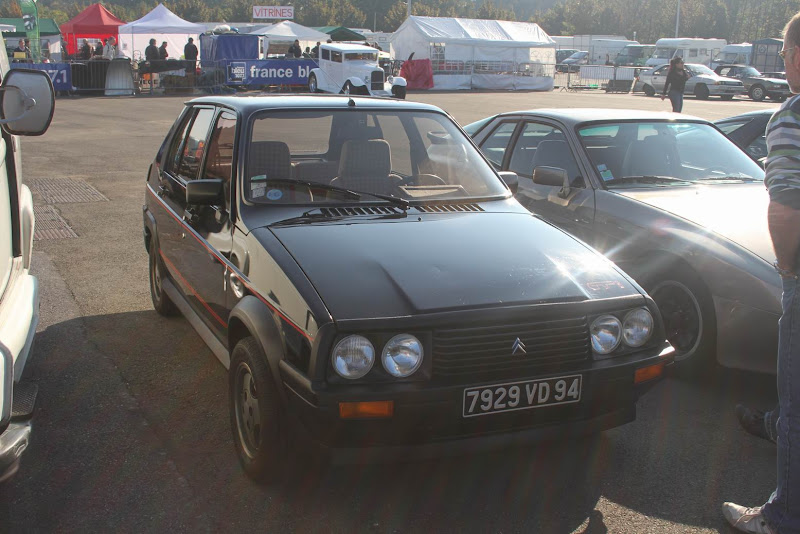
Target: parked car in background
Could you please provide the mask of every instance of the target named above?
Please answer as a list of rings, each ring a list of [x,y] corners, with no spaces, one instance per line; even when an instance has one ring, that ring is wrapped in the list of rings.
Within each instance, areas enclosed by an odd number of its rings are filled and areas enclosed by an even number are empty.
[[[765,133],[767,125],[772,116],[778,108],[759,110],[715,121],[715,125],[750,156],[763,165],[768,152]]]
[[[560,72],[578,72],[581,65],[588,65],[590,56],[588,51],[577,51],[558,65],[557,68]]]
[[[679,365],[705,364],[715,359],[724,366],[774,374],[781,292],[780,278],[772,266],[774,255],[767,227],[768,196],[763,183],[764,170],[708,121],[679,114],[616,110],[568,109],[501,113],[465,128],[498,171],[513,171],[520,177],[516,198],[532,212],[595,247],[631,275],[651,294],[661,311]]]
[[[747,92],[751,99],[755,101],[762,101],[768,97],[773,100],[781,102],[785,100],[791,95],[788,83],[785,79],[766,77],[755,68],[745,65],[721,65],[716,68],[715,72],[720,75],[725,77],[738,79],[742,81]]]
[[[775,78],[779,79],[786,80],[786,75],[785,71],[779,71],[777,72],[762,72],[762,75],[768,78]]]
[[[685,67],[691,75],[685,86],[684,94],[694,95],[699,99],[707,99],[711,96],[718,96],[724,100],[731,100],[735,96],[745,94],[744,82],[735,79],[721,76],[702,64],[686,64]],[[637,80],[643,84],[643,90],[647,96],[653,96],[664,91],[669,65],[664,65],[640,73]]]
[[[557,49],[556,52],[556,64],[561,64],[563,61],[579,51],[575,49]]]
[[[380,96],[404,99],[406,95],[406,80],[399,76],[386,75],[385,69],[379,65],[379,50],[364,45],[344,43],[328,43],[320,45],[318,63],[319,67],[311,70],[308,80],[308,88],[311,93],[324,92]]]
[[[49,76],[42,71],[24,70],[10,70],[4,47],[0,51],[0,113],[2,128],[0,132],[0,482],[6,480],[19,469],[21,455],[28,446],[37,387],[34,383],[24,381],[22,375],[29,356],[39,317],[39,292],[37,278],[30,274],[34,226],[35,221],[31,193],[22,180],[19,136],[43,134],[50,125],[54,108],[54,91]]]
[[[722,65],[732,65],[736,64],[751,65],[753,46],[751,43],[739,43],[737,44],[729,44],[723,47],[719,53],[713,58],[709,66],[713,70]]]
[[[588,246],[530,214],[511,196],[517,177],[512,172],[500,177],[451,118],[434,106],[386,99],[330,96],[278,96],[270,97],[205,97],[188,103],[167,136],[148,173],[143,236],[150,259],[150,287],[155,310],[164,315],[182,313],[229,371],[230,418],[237,454],[247,475],[262,480],[278,476],[302,442],[337,460],[406,459],[416,454],[437,455],[597,431],[633,420],[636,395],[660,376],[671,355],[656,305],[637,284]],[[206,147],[199,161],[184,149],[196,138]]]

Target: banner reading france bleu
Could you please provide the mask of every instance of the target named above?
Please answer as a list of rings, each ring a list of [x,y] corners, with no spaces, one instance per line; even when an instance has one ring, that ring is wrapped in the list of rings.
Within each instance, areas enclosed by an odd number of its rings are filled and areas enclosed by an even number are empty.
[[[53,86],[55,91],[71,91],[72,89],[70,65],[65,63],[36,63],[23,62],[19,63],[11,63],[10,68],[33,69],[40,70],[46,72],[52,80]]]
[[[228,61],[226,67],[226,79],[228,84],[233,85],[306,85],[310,71],[318,66],[314,60],[306,59],[277,59],[275,60],[256,60]]]

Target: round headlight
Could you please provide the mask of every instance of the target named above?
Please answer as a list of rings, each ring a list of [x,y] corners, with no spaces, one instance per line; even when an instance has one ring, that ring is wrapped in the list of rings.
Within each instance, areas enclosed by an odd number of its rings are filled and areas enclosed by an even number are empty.
[[[414,373],[421,365],[423,358],[423,350],[422,343],[414,336],[407,334],[401,334],[395,336],[388,341],[382,352],[382,362],[386,371],[393,376],[398,377],[407,377]]]
[[[371,342],[363,336],[355,335],[351,335],[339,341],[334,348],[332,355],[333,364],[336,371],[341,377],[348,379],[357,379],[366,375],[373,366],[375,358],[375,351]]]
[[[648,341],[652,334],[654,326],[654,321],[652,316],[648,310],[642,308],[629,312],[625,317],[623,323],[623,337],[625,344],[634,347],[639,347],[643,345]]]
[[[621,340],[622,329],[622,325],[617,317],[610,315],[605,315],[595,319],[591,326],[591,339],[593,350],[597,353],[603,355],[608,354],[617,348]]]

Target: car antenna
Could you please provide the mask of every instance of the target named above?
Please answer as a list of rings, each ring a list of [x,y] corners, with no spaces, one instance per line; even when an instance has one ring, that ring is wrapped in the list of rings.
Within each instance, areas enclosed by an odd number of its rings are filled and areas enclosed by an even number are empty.
[[[351,97],[348,102],[348,106],[350,107],[354,107],[356,106],[356,102]]]

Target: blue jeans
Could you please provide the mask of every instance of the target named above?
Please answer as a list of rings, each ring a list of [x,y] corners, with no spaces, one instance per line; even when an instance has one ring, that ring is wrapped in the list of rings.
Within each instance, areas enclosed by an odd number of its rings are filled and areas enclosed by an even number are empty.
[[[683,100],[683,92],[671,89],[668,92],[668,98],[670,99],[672,106],[672,111],[678,113],[682,112]]]
[[[769,524],[780,533],[800,533],[800,280],[783,278],[782,315],[779,321],[779,337],[777,383],[780,410],[777,425],[777,488],[763,508],[762,513]]]

